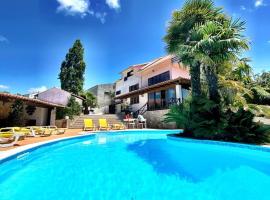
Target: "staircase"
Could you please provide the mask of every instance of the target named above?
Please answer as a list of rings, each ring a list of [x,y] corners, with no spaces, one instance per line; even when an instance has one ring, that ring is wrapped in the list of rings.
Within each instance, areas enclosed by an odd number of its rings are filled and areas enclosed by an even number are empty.
[[[84,119],[92,119],[94,124],[97,126],[99,125],[99,119],[103,118],[106,119],[109,124],[122,123],[122,117],[118,115],[114,114],[105,114],[103,115],[83,115],[75,117],[70,123],[69,126],[70,129],[83,129],[84,125]]]
[[[139,115],[143,115],[147,110],[147,108],[148,104],[146,104],[148,103],[144,104],[141,108],[134,112],[134,114],[133,114],[136,119],[138,116]]]

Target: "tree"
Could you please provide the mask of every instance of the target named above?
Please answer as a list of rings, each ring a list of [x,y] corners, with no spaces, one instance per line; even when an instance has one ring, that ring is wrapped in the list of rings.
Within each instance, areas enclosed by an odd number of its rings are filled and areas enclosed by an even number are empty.
[[[245,22],[240,20],[235,20],[225,15],[222,9],[215,7],[212,0],[187,0],[182,9],[179,11],[174,12],[165,40],[167,43],[167,49],[169,53],[175,53],[184,64],[188,64],[190,69],[192,92],[192,96],[182,104],[171,108],[169,112],[165,117],[165,121],[170,122],[175,122],[180,127],[184,129],[182,136],[199,138],[243,142],[266,142],[269,131],[265,130],[260,124],[253,122],[254,115],[244,108],[245,99],[238,93],[252,93],[250,90],[245,88],[245,84],[249,82],[251,71],[246,59],[239,59],[238,57],[242,51],[249,49],[249,43],[242,33],[245,29]],[[202,80],[206,81],[207,87],[201,86],[200,73]],[[240,85],[238,81],[247,82]],[[237,98],[238,104],[233,103]],[[234,98],[227,98],[232,95]],[[238,65],[234,68],[234,64]],[[224,95],[220,95],[221,91]],[[197,69],[196,64],[199,64]]]
[[[84,110],[84,114],[89,114],[89,112],[88,108],[91,107],[92,107],[92,108],[97,106],[97,102],[96,98],[91,92],[87,91],[85,92],[82,94],[81,93],[82,98],[83,96],[85,100],[83,102]]]
[[[8,121],[9,126],[23,126],[24,124],[24,116],[23,112],[24,110],[23,101],[19,100],[15,100],[11,107],[11,110],[9,114],[8,118],[7,122]]]
[[[85,63],[83,59],[84,51],[84,49],[80,41],[81,40],[76,40],[72,48],[70,48],[68,54],[67,52],[65,60],[62,62],[61,66],[61,70],[59,76],[59,78],[61,82],[61,88],[74,94],[79,95],[79,93],[83,92],[84,79],[85,67],[86,67]]]
[[[62,119],[66,117],[67,116],[71,119],[73,119],[74,115],[80,115],[81,111],[81,107],[74,97],[72,96],[71,96],[67,105],[65,108],[61,108],[57,109],[56,118],[58,119]]]
[[[251,83],[252,79],[252,68],[249,64],[250,61],[252,61],[248,58],[240,58],[236,64],[235,69],[234,67],[231,74],[233,79],[237,81],[241,81],[240,82],[244,83],[244,85]]]
[[[204,71],[208,84],[209,98],[217,103],[220,103],[220,96],[218,92],[218,75],[219,67],[225,62],[232,59],[235,60],[240,53],[244,50],[249,50],[249,45],[247,39],[240,34],[245,30],[245,22],[240,20],[233,20],[222,14],[222,16],[213,21],[209,21],[202,25],[198,24],[196,26],[193,30],[196,40],[191,45],[187,47],[190,51],[195,52],[197,59],[201,59],[204,67]]]
[[[192,97],[201,96],[201,80],[200,82],[201,74],[201,64],[202,64],[200,59],[196,59],[196,55],[190,51],[186,51],[185,46],[189,46],[192,41],[190,41],[192,35],[192,31],[196,26],[198,24],[203,24],[210,20],[212,20],[219,16],[220,10],[219,8],[215,8],[213,2],[210,0],[190,0],[186,1],[182,9],[174,12],[172,16],[172,19],[169,24],[166,35],[164,39],[167,44],[166,50],[170,53],[176,54],[179,57],[181,62],[182,62],[190,67],[191,83],[192,93]]]
[[[266,90],[270,90],[270,71],[266,72],[264,71],[260,74],[256,74],[255,77],[255,83],[260,86],[266,89]]]

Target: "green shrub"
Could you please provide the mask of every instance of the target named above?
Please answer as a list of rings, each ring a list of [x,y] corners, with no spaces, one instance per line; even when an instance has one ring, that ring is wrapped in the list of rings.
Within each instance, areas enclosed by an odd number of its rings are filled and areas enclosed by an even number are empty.
[[[171,107],[169,111],[165,116],[165,122],[175,122],[179,128],[183,128],[184,132],[180,136],[201,139],[205,139],[227,141],[235,142],[252,143],[264,143],[269,141],[270,129],[261,125],[257,123],[253,122],[254,114],[241,108],[234,112],[230,109],[221,109],[222,107],[216,104],[212,101],[206,98],[202,97],[194,100],[189,99],[189,100],[180,105],[176,105]]]
[[[77,103],[74,97],[71,97],[69,100],[69,101],[66,107],[64,108],[58,108],[56,112],[56,119],[64,119],[67,115],[71,120],[76,115],[80,115],[81,111],[81,107],[78,102]]]
[[[255,116],[259,117],[263,117],[270,118],[270,106],[264,105],[248,104],[248,108]]]
[[[254,116],[255,116],[251,111],[247,111],[242,108],[240,108],[237,112],[233,112],[230,110],[227,111],[224,117],[225,117],[228,123],[228,124],[225,129],[224,133],[221,138],[222,140],[226,140],[235,142],[250,143],[262,143],[269,142],[270,129],[267,127],[259,123],[253,122]]]
[[[24,123],[24,118],[23,109],[24,111],[23,101],[19,100],[18,100],[14,101],[14,102],[11,107],[11,110],[8,117],[7,122],[8,126],[24,126],[25,122]]]
[[[270,105],[270,93],[268,92],[263,88],[259,86],[255,86],[257,87],[253,87],[251,90],[253,93],[253,97],[252,99],[248,98],[248,101],[251,103],[265,105]]]

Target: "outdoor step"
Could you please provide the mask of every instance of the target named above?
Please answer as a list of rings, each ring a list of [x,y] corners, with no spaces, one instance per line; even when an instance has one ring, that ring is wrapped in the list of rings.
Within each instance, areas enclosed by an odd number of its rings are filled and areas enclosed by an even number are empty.
[[[122,123],[122,118],[118,115],[110,114],[106,115],[108,114],[104,115],[83,115],[74,117],[74,118],[71,122],[69,128],[74,129],[78,129],[83,128],[84,124],[84,119],[92,119],[94,124],[95,124],[97,127],[99,123],[99,119],[106,119],[109,124]]]

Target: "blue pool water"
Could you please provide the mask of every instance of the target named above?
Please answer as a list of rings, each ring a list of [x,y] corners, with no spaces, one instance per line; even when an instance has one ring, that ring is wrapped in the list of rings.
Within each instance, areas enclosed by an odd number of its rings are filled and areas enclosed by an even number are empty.
[[[259,150],[213,144],[198,143],[191,140],[182,140],[178,141],[167,139],[166,135],[170,131],[151,131],[135,132],[128,133],[102,133],[95,136],[89,136],[60,142],[47,146],[42,147],[18,157],[2,163],[0,167],[0,200],[35,200],[82,199],[97,200],[101,199],[116,200],[136,200],[140,199],[153,200],[175,199],[190,200],[249,200],[270,200],[270,152]]]

